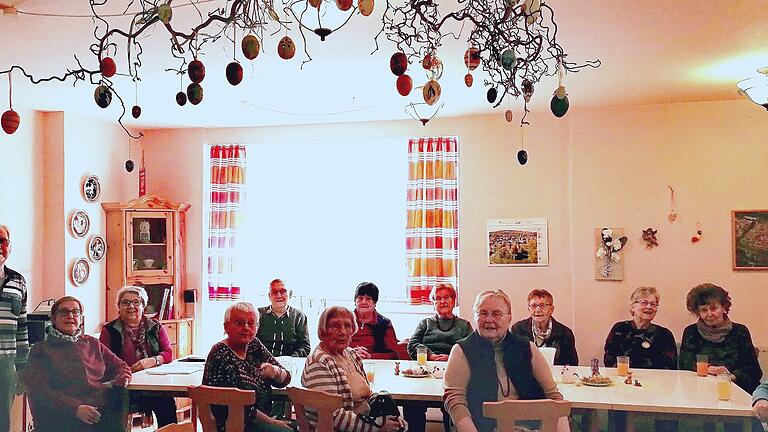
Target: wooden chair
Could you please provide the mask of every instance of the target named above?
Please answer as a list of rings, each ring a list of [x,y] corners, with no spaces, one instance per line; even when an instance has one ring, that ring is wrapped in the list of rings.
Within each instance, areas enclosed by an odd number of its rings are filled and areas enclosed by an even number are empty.
[[[333,413],[337,410],[343,407],[343,400],[341,396],[318,390],[312,390],[293,387],[287,387],[287,394],[295,408],[296,416],[299,428],[299,432],[310,432],[310,428],[308,420],[305,413],[305,408],[310,408],[317,411],[318,419],[315,430],[317,432],[333,432]]]
[[[571,403],[566,401],[542,400],[506,400],[498,402],[487,402],[483,403],[483,414],[485,417],[497,419],[497,432],[511,432],[515,431],[515,421],[520,420],[541,420],[541,425],[538,432],[555,432],[559,418],[569,416],[571,409]]]
[[[234,388],[225,388],[202,385],[188,387],[188,393],[193,402],[197,407],[198,418],[202,426],[203,432],[217,432],[216,423],[211,410],[211,405],[223,405],[228,407],[228,416],[226,422],[226,431],[233,432],[239,432],[244,430],[244,407],[255,404],[256,395],[254,391],[247,391]]]
[[[186,422],[184,423],[174,423],[158,428],[156,432],[194,432],[194,425],[190,422]]]

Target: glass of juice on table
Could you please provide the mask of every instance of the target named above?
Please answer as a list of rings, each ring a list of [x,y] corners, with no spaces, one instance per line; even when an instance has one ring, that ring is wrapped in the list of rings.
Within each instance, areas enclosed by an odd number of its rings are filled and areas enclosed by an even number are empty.
[[[370,384],[374,384],[373,383],[375,379],[375,363],[371,361],[366,361],[362,363],[368,380]]]
[[[628,356],[617,356],[617,372],[619,376],[627,376],[630,368],[630,360]]]
[[[417,348],[417,361],[418,365],[423,366],[425,366],[427,362],[427,351],[428,353],[427,347],[423,345],[419,345]]]
[[[697,375],[701,377],[706,377],[708,373],[709,362],[708,361],[708,355],[702,354],[696,355],[696,367]]]
[[[730,400],[731,396],[731,374],[719,374],[717,377],[717,389],[718,399],[722,401]]]

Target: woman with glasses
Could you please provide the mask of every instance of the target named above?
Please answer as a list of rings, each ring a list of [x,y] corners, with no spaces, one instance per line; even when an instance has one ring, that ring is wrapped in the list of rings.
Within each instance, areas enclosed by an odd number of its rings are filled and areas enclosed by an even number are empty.
[[[115,432],[124,430],[127,411],[125,388],[131,379],[131,368],[96,339],[83,333],[81,328],[82,304],[77,298],[66,296],[56,301],[51,308],[52,325],[45,340],[35,344],[31,351],[28,364],[21,374],[27,387],[36,430],[64,432],[96,431]]]
[[[469,336],[459,341],[451,350],[445,376],[445,406],[459,432],[490,432],[496,429],[496,421],[483,416],[483,402],[509,399],[519,400],[547,399],[562,400],[563,396],[558,390],[547,362],[535,345],[525,338],[511,334],[508,330],[511,322],[511,303],[504,291],[492,289],[479,293],[473,307],[476,330]],[[557,431],[569,431],[568,418],[560,418]]]
[[[617,367],[617,356],[628,356],[630,360],[630,367],[644,369],[677,369],[677,363],[678,359],[676,343],[672,332],[665,327],[652,323],[658,310],[660,299],[660,295],[655,287],[639,287],[632,292],[629,301],[630,320],[617,322],[610,331],[605,342],[604,364],[608,367]]]
[[[571,329],[559,322],[552,316],[555,308],[552,294],[548,291],[543,289],[534,289],[527,296],[529,314],[529,318],[521,320],[512,325],[511,332],[527,338],[538,347],[548,347],[555,348],[554,365],[578,365],[578,356],[575,341],[575,337]]]
[[[456,291],[451,284],[444,283],[435,285],[430,293],[430,297],[437,315],[422,320],[417,326],[408,343],[408,352],[411,359],[417,359],[417,347],[423,344],[427,349],[427,357],[429,361],[447,361],[452,347],[455,343],[471,334],[473,330],[471,322],[453,315],[456,302]],[[413,401],[403,405],[403,410],[405,418],[409,426],[409,430],[413,432],[421,432],[425,430],[426,424],[426,403]],[[444,412],[444,425],[447,432],[449,424],[447,413]]]
[[[144,310],[148,301],[148,296],[144,288],[136,286],[125,286],[117,292],[117,302],[119,314],[118,318],[105,324],[101,330],[99,340],[117,356],[131,366],[131,371],[135,372],[159,366],[172,361],[173,357],[171,344],[165,328],[159,322],[144,315]],[[130,402],[131,412],[155,413],[159,427],[176,422],[176,406],[174,397],[132,396]]]

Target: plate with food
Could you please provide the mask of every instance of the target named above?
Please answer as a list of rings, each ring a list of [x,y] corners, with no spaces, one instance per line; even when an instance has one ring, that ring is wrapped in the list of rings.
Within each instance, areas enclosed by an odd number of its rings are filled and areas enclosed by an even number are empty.
[[[403,371],[402,375],[409,378],[425,378],[431,376],[431,373],[424,369],[420,368],[410,368]]]
[[[612,380],[608,377],[599,375],[593,375],[593,376],[581,378],[581,383],[588,386],[603,387],[610,386],[614,384]]]

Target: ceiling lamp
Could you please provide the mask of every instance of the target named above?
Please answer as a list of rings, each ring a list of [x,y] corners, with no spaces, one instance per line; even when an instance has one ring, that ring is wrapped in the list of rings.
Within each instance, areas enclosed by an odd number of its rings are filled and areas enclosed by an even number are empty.
[[[756,70],[762,75],[755,77],[742,80],[737,83],[737,87],[739,88],[739,93],[749,98],[753,102],[763,107],[768,111],[768,67],[763,67]]]
[[[294,0],[285,9],[289,11],[294,17],[301,28],[312,32],[319,36],[321,41],[325,41],[326,37],[337,31],[348,23],[357,11],[366,16],[370,15],[373,10],[373,0],[367,0],[359,2],[358,9],[354,7],[352,0]]]

